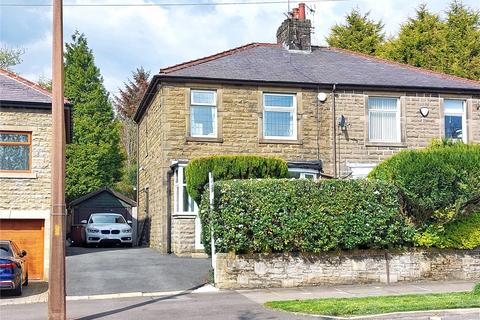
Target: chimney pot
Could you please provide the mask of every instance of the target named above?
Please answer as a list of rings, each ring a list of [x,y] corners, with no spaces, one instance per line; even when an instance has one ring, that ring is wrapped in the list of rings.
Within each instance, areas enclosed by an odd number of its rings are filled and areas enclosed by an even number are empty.
[[[299,19],[299,8],[293,8],[292,13],[293,18],[295,19]]]
[[[298,19],[301,20],[305,20],[306,18],[305,7],[305,3],[299,3],[298,12]]]

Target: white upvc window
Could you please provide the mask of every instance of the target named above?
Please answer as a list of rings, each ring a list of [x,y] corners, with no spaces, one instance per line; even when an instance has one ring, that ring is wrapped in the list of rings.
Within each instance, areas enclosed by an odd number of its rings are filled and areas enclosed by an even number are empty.
[[[297,168],[289,168],[288,171],[289,177],[297,179],[317,180],[319,174],[318,170],[311,169]]]
[[[217,137],[217,95],[216,91],[210,90],[191,90],[190,99],[190,133],[191,137],[206,137],[213,138]]]
[[[368,97],[368,121],[369,141],[374,142],[401,142],[400,119],[400,102],[399,98],[383,97]]]
[[[467,142],[467,137],[465,107],[465,100],[448,99],[444,99],[444,112],[445,134],[445,139],[450,139],[463,140],[463,142]]]
[[[176,169],[174,175],[174,212],[177,214],[196,214],[198,210],[197,204],[195,202],[192,197],[188,194],[186,186],[186,179],[184,173],[184,166],[179,165]]]
[[[297,140],[297,103],[295,94],[265,93],[263,95],[263,139],[274,139]]]

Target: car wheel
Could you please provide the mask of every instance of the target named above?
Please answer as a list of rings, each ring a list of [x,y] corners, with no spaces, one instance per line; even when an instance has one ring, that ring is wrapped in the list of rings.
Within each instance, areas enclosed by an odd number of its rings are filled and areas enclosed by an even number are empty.
[[[132,247],[132,243],[127,243],[126,242],[125,247],[131,248]]]
[[[29,282],[29,280],[28,271],[26,274],[26,278],[24,283],[23,286],[28,286]]]
[[[22,285],[23,280],[21,276],[20,277],[20,281],[18,287],[13,290],[13,295],[18,296],[20,296],[22,294],[23,284]]]

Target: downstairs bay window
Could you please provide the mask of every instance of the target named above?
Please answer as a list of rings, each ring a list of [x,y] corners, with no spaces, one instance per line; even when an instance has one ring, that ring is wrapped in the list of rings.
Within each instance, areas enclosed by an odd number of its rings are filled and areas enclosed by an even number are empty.
[[[178,165],[174,172],[174,213],[179,214],[194,215],[198,210],[197,205],[191,196],[188,194],[186,186],[186,179],[184,173],[185,166]]]

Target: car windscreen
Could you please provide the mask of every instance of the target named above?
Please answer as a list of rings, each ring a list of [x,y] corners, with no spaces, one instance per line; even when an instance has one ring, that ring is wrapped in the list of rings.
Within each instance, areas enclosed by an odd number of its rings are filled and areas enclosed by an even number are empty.
[[[10,245],[7,243],[0,243],[0,258],[5,258],[14,256],[13,255]]]
[[[92,215],[89,223],[126,223],[124,218],[122,217],[124,216],[108,215]]]

